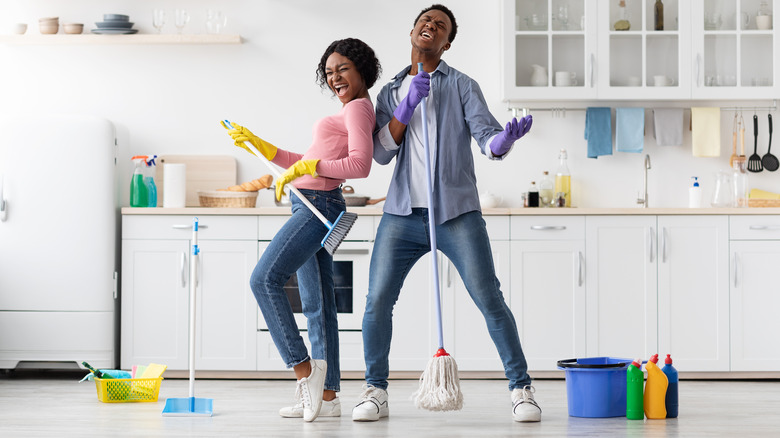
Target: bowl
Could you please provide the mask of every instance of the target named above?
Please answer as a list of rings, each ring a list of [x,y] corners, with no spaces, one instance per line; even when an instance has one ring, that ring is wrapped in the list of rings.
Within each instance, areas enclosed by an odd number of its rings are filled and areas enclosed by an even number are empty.
[[[134,23],[126,21],[105,21],[101,22],[96,22],[95,25],[100,29],[128,29],[133,27]]]
[[[129,21],[129,17],[128,15],[118,14],[105,14],[103,15],[104,21]]]
[[[40,24],[51,23],[57,23],[59,22],[59,18],[57,17],[47,17],[45,18],[40,18],[39,21]]]
[[[53,24],[41,24],[39,25],[39,29],[41,34],[55,34],[59,31],[59,26],[58,22]]]
[[[64,33],[69,34],[82,34],[84,25],[81,23],[67,23],[63,25],[63,27]]]
[[[13,25],[12,25],[11,29],[14,34],[18,34],[20,35],[25,33],[27,29],[27,24],[23,23],[17,23]]]

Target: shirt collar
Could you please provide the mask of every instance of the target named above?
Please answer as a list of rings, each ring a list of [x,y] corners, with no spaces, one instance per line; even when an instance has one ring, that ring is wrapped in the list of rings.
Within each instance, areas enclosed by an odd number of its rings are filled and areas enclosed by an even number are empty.
[[[407,66],[393,78],[394,83],[393,87],[399,87],[404,78],[406,77],[411,69],[411,65]],[[448,75],[450,67],[448,65],[444,60],[440,60],[440,62],[436,69],[431,75],[435,74],[438,72],[441,74]]]

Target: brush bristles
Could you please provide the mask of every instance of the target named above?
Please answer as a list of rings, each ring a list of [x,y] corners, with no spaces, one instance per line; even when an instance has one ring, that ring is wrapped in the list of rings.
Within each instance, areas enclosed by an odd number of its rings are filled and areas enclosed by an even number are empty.
[[[451,355],[432,357],[420,378],[420,388],[412,395],[416,407],[432,411],[449,411],[462,409],[463,403],[463,396],[460,388],[457,364]]]
[[[349,212],[343,212],[333,225],[333,227],[325,237],[322,242],[322,245],[329,254],[333,255],[352,227],[357,219],[357,214]]]

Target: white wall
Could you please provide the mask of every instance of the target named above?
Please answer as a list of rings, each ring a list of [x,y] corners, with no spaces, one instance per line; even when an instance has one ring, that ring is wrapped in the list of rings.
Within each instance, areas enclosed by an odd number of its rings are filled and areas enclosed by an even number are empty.
[[[59,15],[61,22],[84,22],[90,30],[104,13],[126,13],[142,32],[155,32],[151,25],[152,8],[187,8],[193,18],[184,33],[205,33],[205,12],[209,7],[223,10],[229,19],[225,33],[241,34],[242,45],[104,45],[58,45],[48,46],[0,45],[0,116],[19,113],[68,112],[104,116],[116,124],[120,146],[119,168],[122,184],[122,205],[128,205],[128,187],[132,154],[228,154],[238,158],[240,182],[268,173],[258,161],[232,145],[218,121],[225,118],[242,123],[260,135],[282,147],[301,152],[309,146],[313,121],[338,111],[340,103],[315,85],[315,68],[324,49],[333,39],[360,37],[375,49],[385,72],[371,91],[374,98],[383,84],[409,63],[410,46],[408,36],[417,12],[434,1],[285,0],[1,0],[0,5],[0,32],[5,33],[12,22],[28,22],[30,33],[37,33],[37,18]],[[504,162],[488,162],[474,145],[480,192],[488,190],[504,197],[504,206],[516,206],[531,180],[539,181],[543,170],[555,171],[559,149],[568,148],[577,207],[633,207],[642,185],[642,154],[619,153],[595,160],[586,158],[583,111],[568,111],[565,117],[554,117],[548,112],[534,113],[534,127]],[[501,98],[500,1],[449,0],[445,2],[454,12],[461,28],[445,61],[478,80],[494,115],[504,124],[511,116]],[[706,201],[710,195],[715,171],[727,168],[731,147],[731,113],[722,114],[722,158],[692,158],[688,129],[683,147],[656,147],[653,137],[649,110],[645,151],[651,155],[650,190],[651,207],[679,207],[687,205],[687,189],[692,174],[701,178]],[[350,181],[358,193],[383,197],[393,168],[375,165],[369,179]],[[780,176],[766,172],[750,175],[752,186],[780,192]],[[767,144],[766,111],[760,113],[759,153],[764,154]],[[747,153],[752,153],[752,112],[745,112]],[[261,193],[260,205],[271,204],[271,193]],[[170,20],[162,32],[176,32]],[[730,102],[713,102],[711,106],[730,106]],[[685,127],[691,115],[686,110]],[[57,147],[57,139],[51,139],[52,147]]]

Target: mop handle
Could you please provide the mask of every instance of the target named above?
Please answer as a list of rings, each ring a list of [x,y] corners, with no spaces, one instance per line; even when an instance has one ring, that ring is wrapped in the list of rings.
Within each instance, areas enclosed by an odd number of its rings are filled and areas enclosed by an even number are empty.
[[[428,134],[427,117],[427,97],[424,97],[421,102],[422,118],[422,125],[427,181],[428,214],[430,239],[432,259],[433,279],[434,286],[435,308],[436,313],[439,343],[438,345],[439,349],[443,349],[443,336],[438,267],[437,254],[436,231],[435,229],[436,223],[434,211],[433,190],[432,169]],[[418,75],[423,69],[423,64],[418,62]]]
[[[198,218],[194,216],[193,221],[192,250],[190,268],[190,284],[189,307],[190,311],[189,326],[189,397],[194,398],[195,362],[195,344],[196,314],[196,295],[197,267],[199,250],[198,241]]]
[[[330,230],[333,226],[317,208],[313,206],[307,198],[301,194],[299,190],[291,184],[286,185],[318,218],[321,222],[322,221]],[[269,169],[274,175],[277,180],[282,176],[276,166],[269,160],[249,141],[245,141],[244,144],[259,158],[261,158]],[[227,120],[223,121],[232,129],[233,129],[232,125]]]

